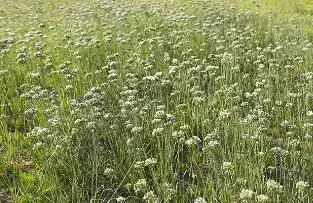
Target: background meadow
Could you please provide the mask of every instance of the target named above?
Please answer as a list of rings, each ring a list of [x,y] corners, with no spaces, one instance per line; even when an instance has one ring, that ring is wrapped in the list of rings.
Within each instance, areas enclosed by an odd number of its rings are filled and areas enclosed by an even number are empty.
[[[76,0],[51,1],[47,0],[0,0],[0,202],[183,202],[203,203],[208,202],[312,202],[313,194],[313,78],[312,25],[313,5],[311,1],[271,0],[176,0],[168,1],[146,0]]]

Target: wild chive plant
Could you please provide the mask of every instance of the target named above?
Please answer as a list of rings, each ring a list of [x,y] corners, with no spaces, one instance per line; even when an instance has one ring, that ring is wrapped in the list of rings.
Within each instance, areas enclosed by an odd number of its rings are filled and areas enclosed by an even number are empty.
[[[242,8],[225,0],[183,1],[123,0],[118,2],[97,0],[79,1],[66,0],[41,2],[20,0],[0,2],[0,156],[0,201],[11,202],[172,202],[311,202],[313,197],[312,189],[313,181],[312,171],[313,95],[312,43],[298,18],[282,23],[275,13],[258,12]]]

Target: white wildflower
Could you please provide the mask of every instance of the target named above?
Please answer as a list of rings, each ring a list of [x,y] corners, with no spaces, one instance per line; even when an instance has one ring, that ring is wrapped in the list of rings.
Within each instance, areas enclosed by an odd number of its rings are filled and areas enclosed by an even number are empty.
[[[195,199],[194,202],[195,203],[207,203],[207,202],[203,197],[199,197]]]
[[[296,188],[300,191],[302,191],[310,185],[308,183],[303,181],[300,181],[296,183]]]
[[[242,189],[239,196],[240,196],[240,199],[244,200],[248,200],[252,199],[252,198],[254,194],[254,192],[252,190],[248,189]]]
[[[233,170],[234,168],[234,167],[231,162],[223,162],[222,167],[222,168],[225,172],[229,172]]]
[[[259,195],[256,197],[257,201],[257,202],[264,203],[262,202],[267,202],[271,199],[266,195],[261,195],[263,194]]]
[[[268,190],[268,191],[281,192],[283,190],[283,186],[280,185],[280,184],[273,180],[269,179],[268,181],[267,179],[266,186]]]
[[[158,198],[157,197],[154,193],[153,191],[150,191],[148,192],[144,195],[143,200],[150,203],[157,203],[158,202]]]
[[[123,202],[127,199],[121,196],[120,196],[116,198],[116,201],[119,202]]]
[[[147,183],[145,179],[139,179],[134,185],[134,189],[136,193],[140,192],[145,190],[147,186]]]

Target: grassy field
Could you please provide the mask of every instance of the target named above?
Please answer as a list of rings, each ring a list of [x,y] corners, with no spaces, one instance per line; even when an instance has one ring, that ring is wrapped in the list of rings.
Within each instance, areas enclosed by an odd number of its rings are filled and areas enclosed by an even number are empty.
[[[274,22],[279,22],[282,24],[288,23],[301,27],[306,34],[307,34],[309,39],[313,41],[313,17],[312,19],[313,13],[313,2],[310,0],[296,0],[298,1],[292,0],[229,0],[235,4],[237,8],[247,9],[252,11],[256,13],[260,13],[264,15],[269,15],[275,19]]]
[[[0,0],[0,202],[61,202],[182,202],[204,203],[209,202],[229,203],[242,202],[313,202],[313,77],[312,26],[313,4],[308,0],[297,1],[287,0],[174,0],[170,1],[144,0],[62,0],[58,1],[44,0]]]

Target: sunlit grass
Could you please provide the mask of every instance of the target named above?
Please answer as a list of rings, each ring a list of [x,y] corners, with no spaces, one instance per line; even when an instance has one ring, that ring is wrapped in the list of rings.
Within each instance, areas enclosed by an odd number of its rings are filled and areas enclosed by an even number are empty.
[[[310,32],[311,3],[307,1],[205,1],[174,0],[170,1],[145,0],[101,1],[79,1],[69,0],[53,1],[0,1],[0,202],[193,202],[197,203],[216,202],[311,202],[313,197],[313,157],[312,153],[313,113],[313,56]]]
[[[301,0],[297,1],[291,0],[253,0],[255,1],[247,0],[230,0],[237,6],[244,9],[248,9],[266,16],[270,15],[275,19],[274,22],[281,21],[282,23],[289,22],[293,23],[296,26],[300,26],[303,30],[308,36],[312,41],[313,37],[313,17],[312,19],[313,11],[313,2],[309,0]]]

